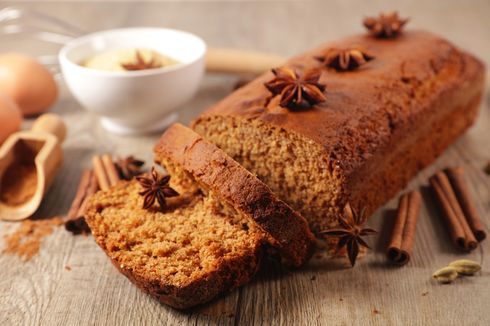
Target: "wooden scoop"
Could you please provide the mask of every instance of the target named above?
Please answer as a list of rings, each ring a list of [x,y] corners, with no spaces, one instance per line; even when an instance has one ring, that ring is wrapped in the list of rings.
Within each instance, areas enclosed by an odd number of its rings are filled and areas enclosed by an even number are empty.
[[[66,126],[58,115],[49,113],[41,116],[34,122],[31,130],[17,132],[9,137],[0,148],[0,219],[13,221],[24,219],[32,215],[38,208],[46,192],[62,162],[62,153],[61,144],[64,140],[66,135]],[[19,188],[27,194],[25,200],[20,203],[10,203],[8,198],[14,193],[20,194]],[[22,179],[21,169],[31,176],[30,181]]]

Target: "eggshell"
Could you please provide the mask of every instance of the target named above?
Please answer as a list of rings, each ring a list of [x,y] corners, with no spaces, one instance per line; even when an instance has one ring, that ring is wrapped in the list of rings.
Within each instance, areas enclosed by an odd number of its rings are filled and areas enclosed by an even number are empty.
[[[56,100],[58,93],[57,85],[51,73],[42,65],[33,58],[22,54],[12,53],[0,54],[0,91],[13,99],[19,106],[24,116],[35,115],[45,112]]]
[[[13,133],[19,130],[22,122],[22,114],[20,109],[16,103],[12,100],[6,96],[0,93],[0,145]]]

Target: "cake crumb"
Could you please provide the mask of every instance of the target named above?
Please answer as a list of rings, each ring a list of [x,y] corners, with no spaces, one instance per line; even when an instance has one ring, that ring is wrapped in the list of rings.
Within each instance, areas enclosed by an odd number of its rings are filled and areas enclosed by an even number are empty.
[[[424,293],[423,291],[422,296],[427,296],[429,292],[427,291],[425,292]]]
[[[70,271],[73,269],[68,265],[66,265],[65,268],[65,270]]]
[[[342,302],[343,302],[343,298],[340,298],[339,301]]]
[[[2,253],[18,255],[23,261],[28,261],[39,252],[42,239],[52,233],[54,227],[63,224],[62,218],[57,216],[49,219],[32,220],[28,219],[21,222],[20,226],[11,234],[4,235],[4,238],[6,245]]]
[[[375,315],[380,314],[380,311],[375,308],[372,310],[372,314]]]

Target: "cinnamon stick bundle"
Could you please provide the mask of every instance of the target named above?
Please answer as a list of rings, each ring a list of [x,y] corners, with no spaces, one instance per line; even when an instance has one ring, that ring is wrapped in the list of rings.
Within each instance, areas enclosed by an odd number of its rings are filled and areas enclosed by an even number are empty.
[[[395,223],[387,253],[387,257],[389,261],[400,266],[407,264],[410,260],[412,253],[413,246],[415,235],[416,226],[419,216],[421,204],[421,195],[419,191],[414,191],[404,194],[400,199]]]
[[[477,246],[477,241],[470,227],[461,207],[454,190],[446,174],[442,170],[430,178],[429,181],[440,203],[443,213],[444,218],[449,229],[451,237],[456,246],[463,250],[469,251],[474,250]]]
[[[85,209],[89,198],[91,196],[97,192],[99,188],[103,190],[109,189],[109,187],[115,185],[120,179],[114,163],[110,155],[104,155],[101,157],[96,155],[92,158],[93,170],[85,170],[82,175],[77,192],[67,216],[65,224],[65,229],[75,234],[87,233],[91,232],[84,218]]]

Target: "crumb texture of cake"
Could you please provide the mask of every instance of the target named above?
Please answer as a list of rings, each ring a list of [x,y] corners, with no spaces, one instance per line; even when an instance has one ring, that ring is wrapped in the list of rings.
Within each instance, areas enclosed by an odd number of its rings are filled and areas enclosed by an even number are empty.
[[[208,140],[219,145],[219,147],[242,164],[245,168],[254,173],[270,187],[279,197],[287,202],[305,217],[310,217],[309,221],[312,230],[320,230],[325,227],[324,218],[328,216],[337,216],[337,207],[341,207],[343,190],[342,186],[343,178],[339,166],[323,159],[324,153],[321,146],[310,140],[303,138],[295,133],[286,132],[284,129],[272,128],[258,120],[249,121],[230,117],[212,117],[204,123],[196,125],[196,130],[203,133]],[[318,219],[310,218],[318,215]]]
[[[239,214],[226,215],[221,211],[220,206],[212,197],[192,192],[182,192],[180,197],[168,199],[168,206],[162,212],[157,205],[148,210],[142,209],[143,199],[138,193],[141,189],[137,181],[122,182],[109,191],[99,192],[93,196],[87,211],[87,221],[97,242],[111,259],[116,267],[137,285],[163,302],[177,308],[185,308],[208,301],[223,291],[228,291],[245,283],[256,273],[260,259],[262,246],[266,238],[261,230]]]
[[[483,89],[485,67],[478,59],[458,49],[446,40],[425,31],[408,31],[393,39],[379,39],[366,35],[353,36],[328,44],[291,59],[285,64],[300,70],[312,68],[322,69],[320,83],[325,84],[326,101],[307,109],[289,110],[279,106],[279,96],[273,97],[264,85],[275,76],[269,71],[207,110],[192,123],[193,129],[207,140],[215,144],[269,186],[275,194],[306,218],[314,232],[334,227],[338,224],[338,215],[347,201],[356,209],[364,208],[369,215],[398,192],[420,170],[431,163],[475,121]],[[330,48],[348,48],[354,45],[367,51],[375,58],[355,70],[342,72],[323,66],[316,58]]]
[[[233,209],[244,216],[249,217],[250,221],[263,230],[268,236],[273,247],[277,248],[285,263],[298,267],[304,264],[313,252],[315,240],[305,219],[273,194],[268,186],[262,182],[213,144],[205,140],[191,129],[180,124],[174,124],[165,131],[155,149],[155,161],[166,167],[172,175],[178,176],[178,183],[184,184],[184,179],[189,178],[196,181],[202,188],[216,196],[224,208]],[[186,176],[181,172],[185,170]]]

